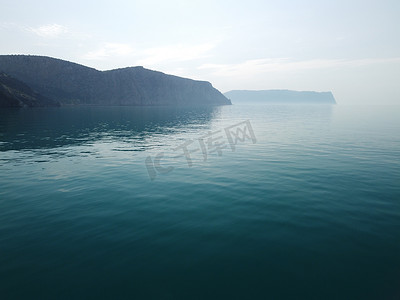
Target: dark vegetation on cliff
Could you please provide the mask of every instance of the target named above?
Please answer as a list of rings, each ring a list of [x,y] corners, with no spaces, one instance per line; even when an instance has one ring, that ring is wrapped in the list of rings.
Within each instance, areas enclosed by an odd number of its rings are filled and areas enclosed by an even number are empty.
[[[51,100],[45,97],[33,90],[28,86],[24,83],[4,73],[0,73],[0,107],[30,107],[53,106],[59,106],[58,102]]]
[[[63,105],[75,104],[90,105],[202,105],[228,105],[232,103],[208,82],[198,81],[165,74],[160,72],[149,70],[142,67],[132,67],[107,71],[101,71],[66,61],[49,57],[24,55],[0,55],[0,70],[23,82],[39,93],[50,99],[54,99]]]

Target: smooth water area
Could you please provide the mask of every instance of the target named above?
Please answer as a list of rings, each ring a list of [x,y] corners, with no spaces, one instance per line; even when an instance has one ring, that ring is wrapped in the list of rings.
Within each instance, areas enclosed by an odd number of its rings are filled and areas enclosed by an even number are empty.
[[[220,107],[74,107],[10,110],[0,110],[0,299],[400,299],[400,108],[379,106],[271,105],[233,105]]]

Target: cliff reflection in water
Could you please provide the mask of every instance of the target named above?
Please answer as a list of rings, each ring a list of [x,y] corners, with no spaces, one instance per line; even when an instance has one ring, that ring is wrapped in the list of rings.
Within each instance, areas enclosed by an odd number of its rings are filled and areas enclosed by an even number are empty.
[[[46,149],[90,143],[100,140],[133,142],[132,149],[137,151],[144,150],[148,145],[143,141],[154,136],[181,132],[189,128],[201,127],[207,129],[210,125],[211,120],[220,113],[220,107],[206,106],[202,107],[72,107],[29,109],[8,109],[0,111],[0,151]]]

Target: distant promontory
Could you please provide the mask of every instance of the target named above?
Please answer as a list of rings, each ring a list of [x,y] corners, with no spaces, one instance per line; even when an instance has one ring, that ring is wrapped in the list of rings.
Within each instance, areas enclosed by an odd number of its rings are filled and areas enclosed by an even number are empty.
[[[165,74],[161,72],[149,70],[142,67],[131,67],[106,71],[101,71],[71,62],[44,56],[20,55],[0,55],[0,71],[5,80],[15,80],[14,85],[18,81],[23,89],[29,88],[31,94],[37,95],[37,100],[27,101],[22,98],[10,100],[14,96],[5,91],[6,97],[0,96],[0,106],[42,106],[65,105],[127,105],[148,106],[171,105],[230,105],[231,103],[223,94],[213,87],[209,82],[193,80]],[[0,80],[0,90],[10,91],[9,87]],[[20,93],[13,89],[15,95]]]
[[[265,103],[288,104],[336,104],[336,102],[332,92],[325,92],[303,91],[281,90],[233,90],[223,94],[231,100],[233,104],[238,103]]]

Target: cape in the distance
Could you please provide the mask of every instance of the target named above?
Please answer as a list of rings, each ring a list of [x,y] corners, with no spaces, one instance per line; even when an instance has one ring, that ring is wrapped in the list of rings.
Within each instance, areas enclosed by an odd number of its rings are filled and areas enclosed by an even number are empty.
[[[0,107],[23,107],[73,105],[118,105],[147,106],[170,105],[230,105],[231,103],[223,94],[213,87],[209,82],[192,80],[146,69],[142,67],[131,67],[106,71],[101,71],[74,63],[50,57],[26,55],[0,55]]]
[[[233,90],[223,94],[231,100],[233,104],[240,103],[246,103],[250,104],[261,103],[292,104],[336,104],[336,102],[332,92],[299,91],[285,90]]]

